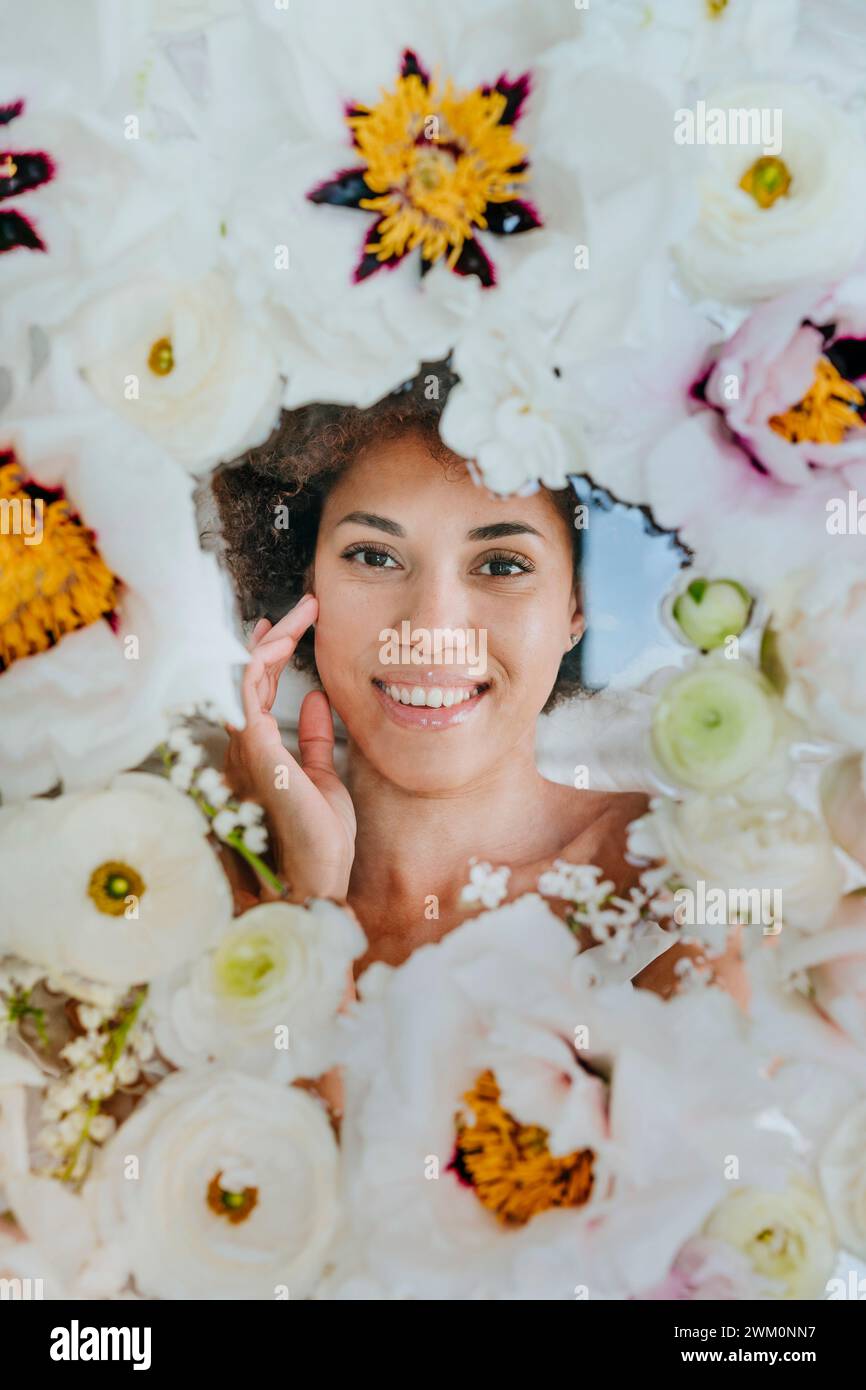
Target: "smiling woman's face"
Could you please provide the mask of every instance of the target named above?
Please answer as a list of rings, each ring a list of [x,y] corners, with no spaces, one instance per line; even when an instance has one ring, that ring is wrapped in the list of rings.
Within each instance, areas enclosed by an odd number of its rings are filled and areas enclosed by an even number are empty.
[[[544,491],[525,498],[497,498],[475,484],[463,466],[443,466],[419,435],[407,434],[364,452],[329,492],[323,508],[316,547],[313,585],[319,604],[314,653],[322,684],[360,753],[382,776],[406,789],[422,792],[445,791],[474,783],[524,741],[534,742],[536,719],[551,692],[562,656],[583,626],[573,584],[572,548],[566,520]],[[401,634],[407,622],[416,646],[425,631],[434,658],[415,665],[408,651],[386,651],[386,630]],[[466,651],[443,635],[436,653],[436,632],[464,633]],[[487,656],[483,674],[478,674],[480,652]]]

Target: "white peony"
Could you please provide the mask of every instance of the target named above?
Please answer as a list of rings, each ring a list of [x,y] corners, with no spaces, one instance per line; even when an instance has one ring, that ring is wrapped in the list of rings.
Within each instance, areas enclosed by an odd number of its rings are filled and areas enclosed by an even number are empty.
[[[803,85],[758,84],[718,89],[706,97],[706,109],[779,113],[781,149],[769,156],[763,143],[707,144],[705,167],[699,181],[700,209],[697,225],[677,250],[683,277],[697,293],[725,300],[754,301],[775,296],[805,280],[837,279],[852,267],[866,241],[866,210],[859,192],[866,174],[866,144],[854,123],[834,105]],[[760,160],[774,159],[770,170],[777,182],[764,199],[740,186]]]
[[[769,901],[775,891],[781,894],[782,922],[814,932],[828,922],[843,888],[843,872],[823,823],[789,797],[748,805],[731,796],[694,795],[681,802],[663,798],[654,799],[649,812],[629,826],[629,852],[646,861],[663,861],[670,869],[669,876],[695,893],[702,881],[705,891],[721,890],[729,894],[761,893]]]
[[[210,701],[219,715],[241,723],[232,669],[248,657],[230,627],[227,583],[214,558],[200,551],[189,478],[154,444],[98,407],[57,414],[51,400],[36,398],[27,417],[6,423],[1,442],[15,457],[0,456],[0,493],[23,506],[24,488],[36,484],[43,509],[31,513],[31,533],[0,535],[0,793],[5,801],[52,789],[60,780],[67,789],[97,784],[144,759],[167,733],[172,709]]]
[[[719,1205],[706,1223],[705,1232],[708,1236],[727,1242],[748,1257],[756,1274],[781,1286],[780,1297],[788,1299],[816,1299],[822,1296],[836,1259],[836,1243],[830,1219],[819,1192],[804,1181],[793,1178],[783,1190],[745,1188],[734,1192]]]
[[[244,311],[225,274],[215,271],[189,282],[144,275],[87,304],[70,331],[70,351],[76,366],[103,402],[149,433],[191,472],[201,472],[262,442],[276,423],[282,386],[266,325]]]
[[[862,565],[840,563],[813,571],[798,571],[781,584],[769,600],[774,646],[785,683],[784,698],[788,708],[807,724],[811,732],[857,749],[866,749],[866,573]]]
[[[0,809],[0,875],[5,885],[4,915],[0,929],[0,948],[43,966],[52,977],[70,973],[117,986],[148,981],[199,955],[229,923],[232,907],[229,885],[217,857],[207,841],[208,823],[191,801],[162,778],[143,774],[120,775],[106,790],[76,793]]]
[[[336,1230],[338,1215],[338,1151],[324,1107],[308,1093],[210,1064],[168,1077],[149,1095],[100,1154],[86,1189],[102,1238],[121,1253],[139,1294],[168,1299],[298,1299],[309,1295],[321,1274]]]
[[[375,964],[359,980],[360,1001],[343,1021],[346,1100],[343,1140],[353,1255],[346,1279],[356,1281],[358,1251],[364,1251],[370,1282],[394,1298],[570,1299],[582,1283],[593,1297],[627,1297],[662,1280],[681,1245],[695,1233],[726,1189],[724,1155],[739,1154],[743,1174],[763,1182],[784,1158],[787,1144],[753,1126],[757,1108],[768,1096],[735,1005],[717,990],[668,1003],[630,986],[587,988],[572,935],[537,896],[529,895],[463,924],[436,945],[420,948],[399,970]]]
[[[175,977],[163,980],[153,989],[150,1004],[156,1015],[155,1036],[160,1052],[178,1067],[213,1058],[254,1074],[284,1080],[321,1075],[332,1063],[334,1017],[347,991],[352,961],[367,947],[365,935],[351,913],[327,901],[313,901],[306,907],[284,903],[268,903],[253,908],[227,926],[218,942]]]

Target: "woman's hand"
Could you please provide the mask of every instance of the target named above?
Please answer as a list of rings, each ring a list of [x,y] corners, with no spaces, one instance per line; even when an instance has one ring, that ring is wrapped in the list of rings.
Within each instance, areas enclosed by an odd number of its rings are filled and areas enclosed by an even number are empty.
[[[243,675],[242,698],[246,722],[244,730],[232,729],[224,775],[237,796],[253,798],[265,808],[276,857],[277,871],[293,901],[302,901],[311,895],[345,901],[354,854],[356,819],[348,791],[337,776],[333,765],[334,729],[328,697],[320,690],[308,693],[301,706],[298,731],[299,763],[284,747],[276,720],[270,714],[280,676],[294,653],[298,640],[317,616],[317,599],[307,595],[274,626],[262,618],[253,631],[250,643],[251,657]]]

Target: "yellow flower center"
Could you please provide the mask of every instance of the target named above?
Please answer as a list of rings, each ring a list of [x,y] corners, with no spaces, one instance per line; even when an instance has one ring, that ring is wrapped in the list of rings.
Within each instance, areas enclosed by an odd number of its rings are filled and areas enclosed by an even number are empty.
[[[792,181],[792,176],[783,160],[775,156],[762,156],[747,169],[740,180],[739,187],[752,196],[760,208],[765,209],[770,207],[781,197],[787,195]]]
[[[148,366],[153,373],[159,376],[168,375],[174,368],[173,346],[170,338],[165,337],[155,341],[151,347],[148,358]]]
[[[99,911],[111,916],[118,917],[124,914],[129,896],[140,899],[145,890],[145,884],[141,876],[131,866],[119,861],[107,861],[96,868],[90,876],[87,892]]]
[[[706,8],[709,19],[719,18],[727,7],[728,0],[706,0]]]
[[[45,651],[66,635],[111,614],[117,603],[117,581],[96,550],[93,533],[73,517],[68,501],[61,498],[32,497],[25,487],[22,469],[7,455],[8,462],[0,462],[0,672],[19,659]]]
[[[219,1171],[210,1181],[207,1192],[207,1205],[217,1216],[225,1218],[233,1225],[241,1223],[248,1218],[258,1202],[258,1187],[246,1187],[239,1191],[224,1190],[221,1185],[222,1171]]]
[[[432,263],[447,255],[451,269],[458,259],[465,240],[488,225],[484,213],[487,204],[508,201],[528,175],[520,167],[527,149],[515,139],[511,126],[500,122],[507,98],[499,91],[457,91],[450,80],[442,88],[436,79],[427,86],[416,72],[398,78],[395,90],[384,92],[376,106],[358,106],[347,118],[357,148],[366,161],[365,181],[377,196],[362,200],[360,206],[378,213],[378,239],[364,248],[382,260],[401,256],[419,246],[424,259]]]
[[[590,1199],[594,1178],[594,1153],[587,1148],[564,1156],[553,1156],[548,1149],[548,1131],[538,1125],[523,1125],[501,1107],[499,1087],[493,1072],[488,1070],[479,1075],[472,1090],[463,1097],[475,1117],[470,1125],[458,1114],[455,1168],[471,1185],[479,1201],[506,1225],[523,1225],[540,1212],[557,1207],[580,1207]]]
[[[808,442],[822,444],[839,444],[850,429],[863,429],[864,421],[857,412],[866,402],[863,394],[856,385],[842,377],[833,364],[824,356],[817,361],[813,384],[803,399],[782,414],[771,416],[768,422],[771,429],[792,443]]]

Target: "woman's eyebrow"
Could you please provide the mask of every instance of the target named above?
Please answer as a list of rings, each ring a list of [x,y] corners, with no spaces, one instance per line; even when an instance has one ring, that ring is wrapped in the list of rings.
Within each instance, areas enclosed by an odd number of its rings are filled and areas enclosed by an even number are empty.
[[[403,527],[390,519],[362,511],[353,511],[343,517],[337,525],[348,523],[356,523],[374,528],[398,537],[405,537],[406,533]]]
[[[523,534],[530,534],[540,536],[539,532],[527,523],[520,521],[507,521],[476,528],[467,533],[467,539],[474,541],[492,540],[508,536]]]

